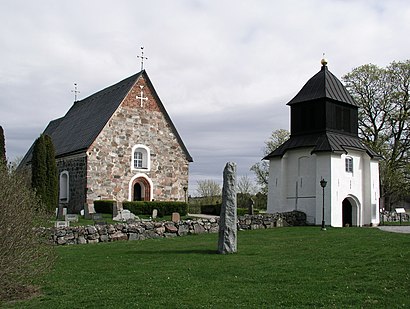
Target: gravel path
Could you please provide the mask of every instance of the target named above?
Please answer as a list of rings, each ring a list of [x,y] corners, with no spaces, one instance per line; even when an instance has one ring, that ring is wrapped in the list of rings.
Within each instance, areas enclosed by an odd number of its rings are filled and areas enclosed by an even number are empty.
[[[381,230],[389,232],[400,233],[406,233],[410,234],[410,226],[379,226],[378,228]]]

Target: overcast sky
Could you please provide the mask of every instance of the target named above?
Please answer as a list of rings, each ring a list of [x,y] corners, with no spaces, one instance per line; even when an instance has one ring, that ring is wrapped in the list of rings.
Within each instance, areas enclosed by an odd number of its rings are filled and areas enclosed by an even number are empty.
[[[122,1],[88,0],[54,1],[0,0],[0,108],[0,122],[5,132],[7,157],[11,160],[23,156],[51,119],[62,117],[74,102],[73,84],[78,83],[80,100],[139,71],[141,62],[136,58],[142,45],[148,58],[144,66],[160,97],[194,160],[190,168],[190,194],[194,193],[197,180],[210,179],[220,182],[225,162],[232,161],[238,164],[238,175],[253,176],[248,167],[261,159],[264,143],[274,129],[289,129],[289,108],[285,105],[302,87],[309,78],[319,71],[322,54],[326,53],[329,70],[339,78],[356,67],[370,62],[384,67],[391,62],[410,59],[410,2],[406,0],[355,1],[293,0],[280,1],[266,0],[231,0],[200,1],[180,0]]]

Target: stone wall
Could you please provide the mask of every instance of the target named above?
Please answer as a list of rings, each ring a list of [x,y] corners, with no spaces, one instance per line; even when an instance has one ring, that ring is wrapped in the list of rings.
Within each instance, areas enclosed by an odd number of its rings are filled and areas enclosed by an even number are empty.
[[[101,242],[108,242],[122,240],[141,240],[153,238],[168,238],[180,236],[209,233],[218,233],[219,229],[218,219],[213,218],[209,219],[187,220],[186,221],[174,222],[165,221],[161,222],[145,221],[139,221],[127,223],[74,227],[58,228],[54,228],[50,229],[51,233],[52,243],[56,245],[96,243]],[[264,229],[285,226],[295,226],[306,225],[306,217],[303,213],[295,211],[290,213],[257,215],[252,216],[248,215],[238,217],[238,230],[247,230]]]
[[[400,214],[398,214],[395,212],[385,212],[380,215],[380,222],[381,224],[384,222],[400,222]],[[406,213],[401,215],[402,221],[403,222],[409,222],[410,220],[410,215]]]
[[[84,153],[79,155],[57,159],[56,161],[59,177],[62,172],[67,171],[69,175],[69,187],[68,202],[61,202],[62,206],[67,208],[69,213],[79,213],[83,207],[85,202],[86,179],[87,165],[87,161],[86,154]]]

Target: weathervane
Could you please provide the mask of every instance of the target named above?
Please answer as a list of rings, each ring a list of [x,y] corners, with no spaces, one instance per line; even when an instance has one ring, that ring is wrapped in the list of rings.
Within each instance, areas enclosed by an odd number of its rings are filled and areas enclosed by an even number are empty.
[[[137,54],[137,58],[141,58],[141,71],[143,70],[144,60],[145,58],[146,60],[149,58],[145,57],[144,56],[144,50],[143,52],[144,47],[142,45],[141,50],[141,56],[138,56]]]
[[[77,87],[77,83],[74,83],[74,90],[71,90],[72,93],[73,91],[75,98],[74,102],[78,101],[77,100],[77,94],[81,92],[79,91],[78,91]]]

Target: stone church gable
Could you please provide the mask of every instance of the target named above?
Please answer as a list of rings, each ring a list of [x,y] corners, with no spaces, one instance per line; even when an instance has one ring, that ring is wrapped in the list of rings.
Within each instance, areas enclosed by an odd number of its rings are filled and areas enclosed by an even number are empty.
[[[135,199],[133,189],[135,179],[149,179],[140,183],[144,188],[152,182],[152,193],[145,190],[144,195],[153,195],[148,199],[163,200],[184,200],[185,196],[184,187],[188,187],[188,176],[189,162],[193,160],[187,156],[174,131],[174,127],[148,78],[142,75],[137,80],[113,115],[87,152],[88,156],[88,168],[87,187],[89,191],[88,202],[100,197],[114,199],[119,201]],[[149,153],[149,166],[139,169],[133,168],[133,150],[136,145],[146,148]],[[135,177],[139,175],[146,178]]]

